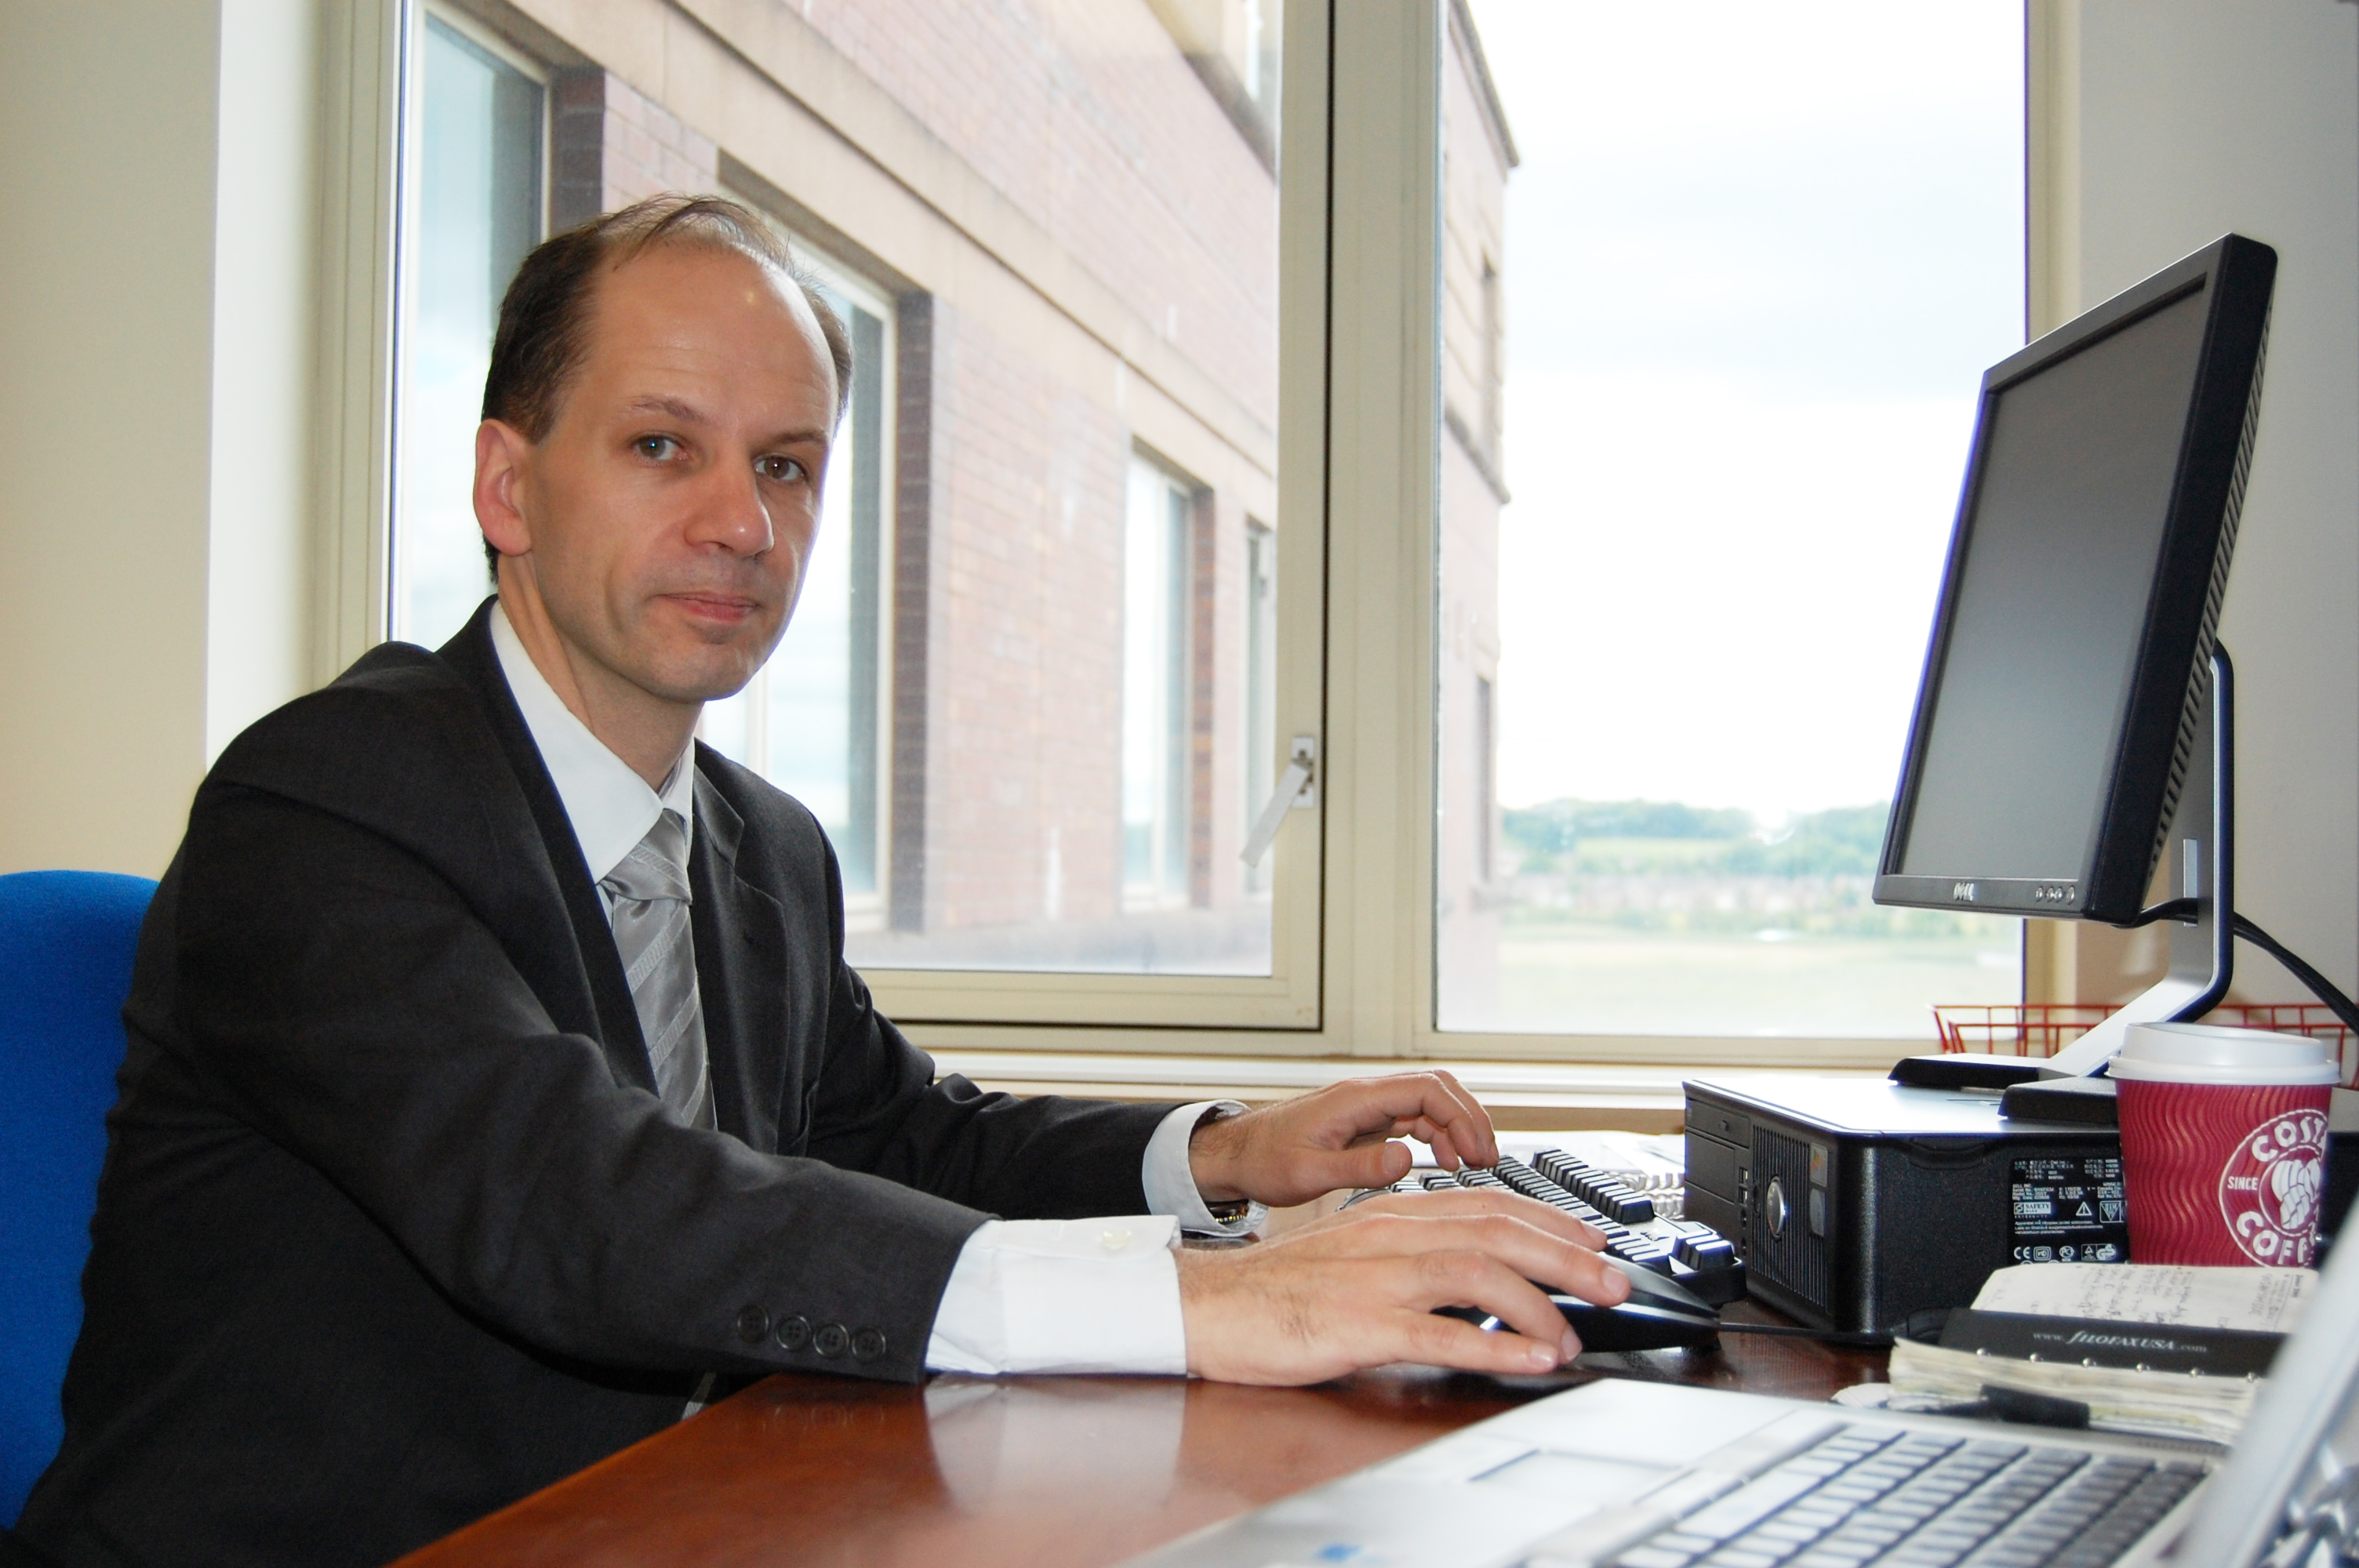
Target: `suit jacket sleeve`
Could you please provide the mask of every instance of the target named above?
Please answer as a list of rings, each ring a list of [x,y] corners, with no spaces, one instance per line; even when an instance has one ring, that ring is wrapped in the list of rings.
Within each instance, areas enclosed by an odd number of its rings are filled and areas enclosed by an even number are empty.
[[[180,863],[177,897],[179,1047],[248,1124],[333,1182],[461,1308],[549,1352],[614,1366],[761,1371],[819,1364],[878,1376],[919,1377],[933,1313],[962,1244],[985,1215],[876,1174],[759,1152],[735,1138],[681,1127],[645,1091],[618,1084],[598,1043],[557,1026],[477,910],[451,881],[398,844],[337,815],[218,779],[201,794]],[[877,1331],[864,1357],[823,1362],[755,1326],[792,1317]]]
[[[699,762],[745,826],[735,851],[735,873],[777,900],[788,995],[825,997],[824,1059],[808,1088],[806,1153],[844,1168],[866,1171],[1006,1218],[1052,1218],[1144,1212],[1143,1163],[1147,1145],[1171,1106],[984,1093],[961,1076],[936,1078],[933,1062],[878,1011],[866,985],[845,959],[843,908],[837,861],[808,810],[709,751]]]

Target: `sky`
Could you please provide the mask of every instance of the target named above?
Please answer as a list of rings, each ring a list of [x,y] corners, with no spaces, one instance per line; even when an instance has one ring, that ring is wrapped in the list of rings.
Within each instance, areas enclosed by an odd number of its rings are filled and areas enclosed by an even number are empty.
[[[1504,803],[1642,797],[1745,807],[1772,823],[1797,812],[1887,799],[1897,772],[1984,370],[2023,342],[2022,12],[2018,0],[1950,0],[1939,5],[1471,0],[1521,160],[1506,191],[1506,481],[1515,498],[1501,520],[1500,789]]]

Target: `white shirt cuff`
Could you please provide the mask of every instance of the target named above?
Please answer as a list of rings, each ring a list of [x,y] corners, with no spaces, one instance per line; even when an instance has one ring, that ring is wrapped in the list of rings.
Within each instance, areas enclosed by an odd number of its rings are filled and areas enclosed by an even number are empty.
[[[971,1235],[957,1260],[939,1307],[925,1361],[929,1370],[984,1374],[1136,1373],[1184,1376],[1188,1367],[1174,1249],[1178,1224],[1166,1215],[1076,1220],[988,1221]]]
[[[1216,1218],[1210,1211],[1193,1179],[1189,1154],[1190,1136],[1206,1113],[1216,1110],[1230,1114],[1242,1113],[1247,1108],[1242,1102],[1225,1100],[1185,1105],[1167,1115],[1149,1141],[1143,1162],[1142,1181],[1150,1213],[1177,1217],[1183,1230],[1190,1234],[1215,1236],[1243,1236],[1256,1230],[1266,1217],[1266,1207],[1257,1203],[1249,1205],[1245,1214],[1228,1221]]]

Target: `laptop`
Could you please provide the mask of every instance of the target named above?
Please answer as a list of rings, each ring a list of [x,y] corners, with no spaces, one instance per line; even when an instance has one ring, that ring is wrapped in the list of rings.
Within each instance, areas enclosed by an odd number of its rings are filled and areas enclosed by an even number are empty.
[[[2334,1250],[2299,1327],[2281,1348],[2239,1442],[2229,1451],[2037,1427],[1876,1411],[1611,1378],[1538,1400],[1339,1480],[1204,1530],[1136,1561],[1157,1568],[2137,1568],[2164,1563],[2198,1568],[2276,1568],[2343,1560],[2359,1531],[2359,1419],[2352,1398],[2359,1369],[2359,1244]]]

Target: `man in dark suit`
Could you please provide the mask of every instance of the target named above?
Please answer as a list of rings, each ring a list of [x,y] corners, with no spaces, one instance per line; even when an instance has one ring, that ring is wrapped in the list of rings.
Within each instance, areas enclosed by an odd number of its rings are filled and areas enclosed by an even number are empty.
[[[987,1095],[933,1068],[875,1010],[844,957],[842,898],[830,848],[807,810],[690,738],[703,701],[738,689],[776,645],[810,549],[845,372],[840,340],[755,220],[724,203],[669,199],[556,239],[528,259],[504,308],[477,452],[476,510],[496,559],[497,595],[439,653],[391,643],[241,736],[206,779],[144,931],[126,1019],[130,1038],[85,1282],[87,1320],[66,1381],[67,1440],[21,1520],[23,1541],[63,1563],[381,1563],[680,1419],[726,1379],[798,1368],[911,1380],[937,1370],[1129,1369],[1293,1382],[1404,1357],[1499,1371],[1551,1368],[1576,1348],[1533,1279],[1609,1301],[1625,1292],[1578,1222],[1499,1194],[1384,1202],[1256,1248],[1175,1255],[1169,1217],[1394,1180],[1408,1163],[1394,1135],[1424,1137],[1446,1162],[1495,1159],[1487,1117],[1445,1074],[1364,1081],[1254,1113]],[[1521,1331],[1486,1335],[1430,1309],[1482,1305]]]

